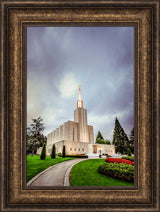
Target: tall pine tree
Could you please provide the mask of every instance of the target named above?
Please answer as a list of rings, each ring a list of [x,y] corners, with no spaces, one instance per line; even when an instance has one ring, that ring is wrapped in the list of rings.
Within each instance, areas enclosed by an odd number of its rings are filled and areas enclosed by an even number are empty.
[[[112,142],[115,146],[116,153],[118,152],[122,154],[126,154],[127,152],[128,147],[127,145],[129,141],[129,140],[121,125],[120,124],[119,120],[116,117],[115,122],[115,126],[113,136],[113,140]]]

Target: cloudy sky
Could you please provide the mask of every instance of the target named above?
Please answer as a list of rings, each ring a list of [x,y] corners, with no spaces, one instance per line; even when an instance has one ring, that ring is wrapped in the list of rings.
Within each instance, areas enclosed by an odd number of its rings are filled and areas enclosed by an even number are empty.
[[[88,124],[94,126],[94,133],[95,138],[99,129],[104,137],[112,141],[115,118],[117,117],[125,131],[129,135],[134,123],[134,27],[28,27],[27,30],[27,125],[29,126],[34,118],[42,117],[45,124],[45,135],[52,131],[60,125],[69,120],[73,121],[74,117],[74,112],[78,98],[78,84],[82,85],[81,90],[84,107],[88,113]]]

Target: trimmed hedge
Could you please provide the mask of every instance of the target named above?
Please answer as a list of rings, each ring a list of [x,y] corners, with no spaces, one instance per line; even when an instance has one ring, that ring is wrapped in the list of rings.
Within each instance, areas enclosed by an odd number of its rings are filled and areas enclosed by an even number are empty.
[[[88,158],[88,155],[66,155],[66,157],[77,158]]]
[[[46,145],[47,144],[43,143],[42,151],[41,152],[40,159],[43,160],[46,158]]]
[[[62,157],[62,154],[60,153],[57,154],[59,155],[57,156]]]
[[[99,165],[98,171],[102,174],[106,176],[111,177],[117,179],[119,179],[123,181],[134,182],[134,166],[128,164],[120,163],[121,164],[117,163],[105,163],[100,166]]]
[[[64,146],[63,144],[62,154],[62,158],[65,158],[66,156],[65,144]]]
[[[53,144],[52,149],[51,158],[56,158],[56,149],[55,144]]]
[[[133,162],[134,162],[134,157],[130,156],[127,156],[120,158],[123,159],[129,160]]]

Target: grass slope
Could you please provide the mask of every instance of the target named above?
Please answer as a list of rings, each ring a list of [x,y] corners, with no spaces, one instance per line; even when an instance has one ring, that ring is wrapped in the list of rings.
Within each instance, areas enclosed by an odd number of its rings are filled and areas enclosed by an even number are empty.
[[[41,160],[39,155],[33,155],[35,156],[27,155],[27,164],[26,168],[27,182],[31,179],[36,175],[49,167],[56,164],[60,163],[64,161],[75,159],[76,158],[70,158],[68,157],[64,158],[58,157],[54,159],[50,159],[52,158],[48,156],[43,160]]]
[[[104,163],[104,159],[89,159],[91,160],[86,160],[79,163],[74,166],[71,171],[70,178],[70,185],[73,186],[132,186],[135,184],[127,182],[126,182],[116,179],[115,179],[105,176],[98,172],[98,167]]]

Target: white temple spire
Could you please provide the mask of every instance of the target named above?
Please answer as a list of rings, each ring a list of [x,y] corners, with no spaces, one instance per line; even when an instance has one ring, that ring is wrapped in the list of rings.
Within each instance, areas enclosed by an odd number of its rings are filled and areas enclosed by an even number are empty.
[[[79,85],[79,100],[81,100],[81,85]]]
[[[83,108],[83,101],[81,99],[81,85],[79,85],[79,98],[77,102],[77,108]]]

